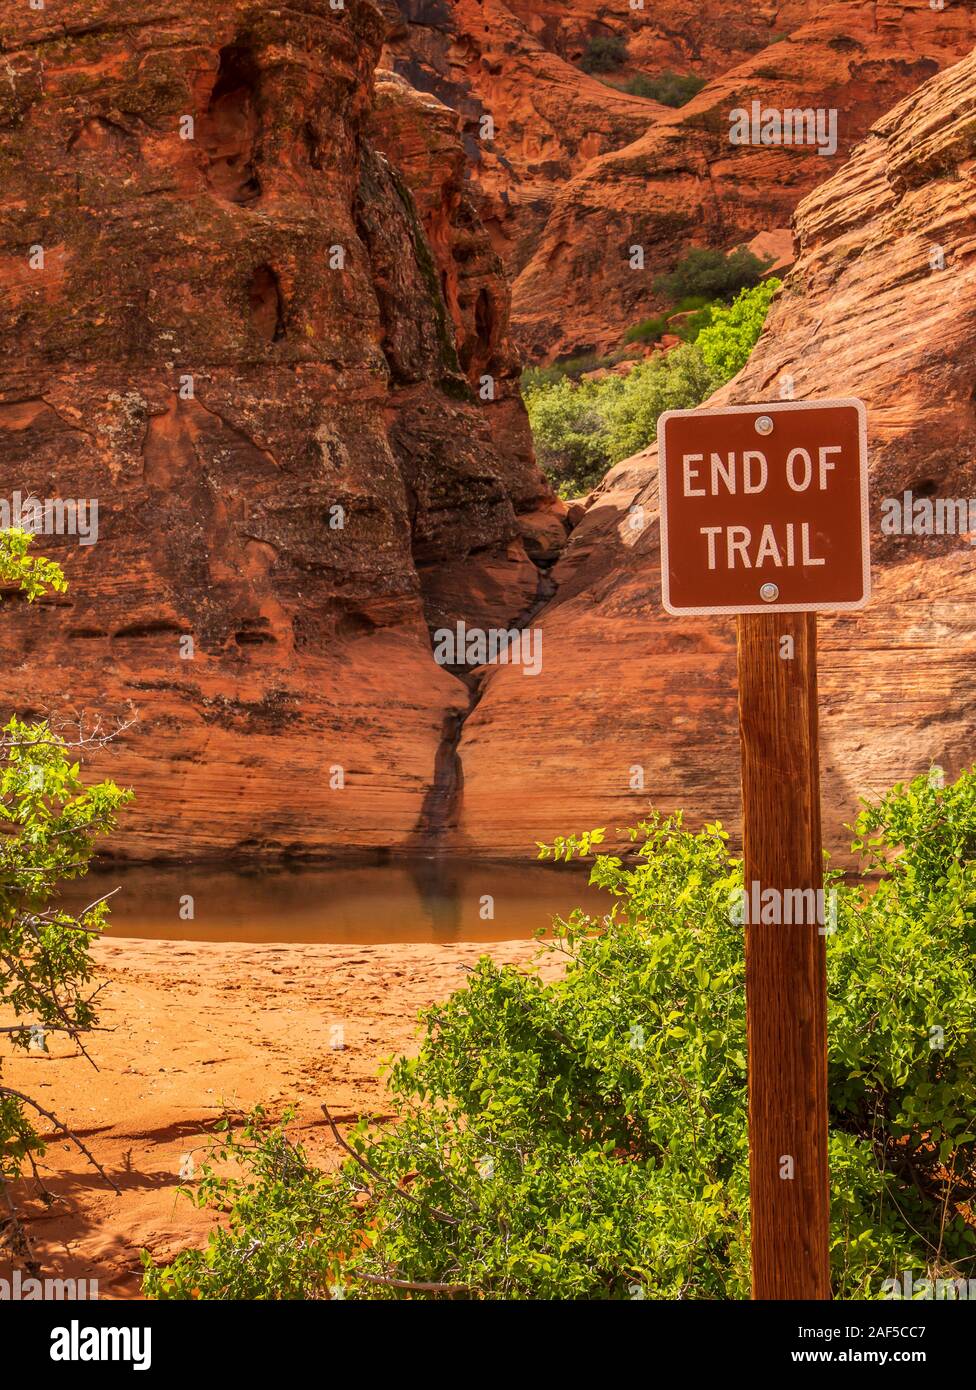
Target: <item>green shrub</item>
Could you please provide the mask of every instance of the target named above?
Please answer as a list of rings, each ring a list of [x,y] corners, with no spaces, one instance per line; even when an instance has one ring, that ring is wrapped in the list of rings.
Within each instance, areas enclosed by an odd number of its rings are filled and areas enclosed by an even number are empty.
[[[625,333],[623,339],[624,343],[644,342],[651,343],[659,339],[667,330],[667,316],[659,315],[641,321],[631,326]]]
[[[675,303],[671,312],[678,313],[701,310],[711,307],[714,302],[705,295],[685,295]]]
[[[611,394],[620,389],[620,378],[614,376],[602,382],[573,382],[565,378],[548,385],[523,387],[523,394],[539,463],[563,496],[589,491],[603,476],[610,464],[607,441],[604,411]]]
[[[694,408],[742,367],[760,333],[771,299],[781,282],[773,279],[741,293],[731,306],[707,305],[676,330],[687,345],[637,363],[625,378],[614,374],[599,382],[574,381],[565,373],[569,364],[523,372],[522,388],[539,462],[561,495],[570,496],[593,488],[609,467],[655,442],[658,416],[666,409]],[[667,330],[667,321],[661,315],[633,326],[625,335],[625,342],[654,340]],[[701,297],[687,296],[680,302],[687,309],[702,305]],[[612,359],[576,359],[606,363]]]
[[[609,895],[605,918],[574,912],[540,948],[565,958],[565,974],[554,982],[483,958],[460,991],[428,1011],[419,1055],[394,1062],[388,1079],[397,1124],[356,1127],[344,1137],[350,1156],[339,1172],[324,1173],[260,1115],[219,1154],[242,1165],[231,1179],[208,1167],[193,1197],[227,1214],[203,1251],[191,1249],[160,1270],[144,1255],[146,1293],[154,1298],[377,1298],[467,1296],[489,1299],[745,1298],[749,1290],[746,1059],[743,933],[729,907],[742,876],[717,822],[691,834],[678,817],[653,817],[630,832],[638,851],[632,861],[597,853],[589,877]],[[947,789],[923,776],[865,807],[856,824],[856,843],[881,882],[850,885],[833,872],[825,885],[837,893],[836,930],[828,938],[831,1261],[835,1295],[879,1297],[882,1281],[908,1268],[955,1278],[973,1266],[976,1232],[968,1211],[976,1170],[976,777],[969,771]],[[542,858],[587,858],[604,837],[595,831],[541,848]]]
[[[565,379],[567,375],[554,365],[540,367],[525,367],[521,375],[520,385],[523,396],[532,390],[547,386],[552,386]]]
[[[718,250],[696,247],[688,251],[678,262],[673,271],[655,278],[654,291],[669,303],[679,301],[686,296],[704,296],[708,299],[729,299],[742,289],[756,285],[772,262],[768,260],[762,260],[742,246],[728,255]]]
[[[18,527],[0,531],[0,584],[14,586],[24,594],[28,602],[33,602],[48,591],[63,592],[68,588],[61,566],[45,557],[31,554],[30,549],[34,538],[32,534]]]
[[[673,326],[670,330],[690,344],[696,342],[701,330],[712,322],[715,310],[710,305],[691,313],[684,322]]]
[[[612,71],[622,66],[627,61],[628,53],[626,40],[618,36],[610,35],[591,37],[579,65],[589,74]]]
[[[743,290],[729,308],[717,308],[708,312],[708,318],[699,325],[695,341],[707,366],[723,381],[729,380],[738,373],[745,364],[762,330],[773,297],[782,283],[777,279],[772,278],[751,289]]]
[[[601,401],[606,433],[606,450],[611,463],[617,463],[655,442],[658,416],[666,410],[692,408],[699,404],[721,384],[720,379],[707,365],[697,347],[689,344],[674,348],[666,354],[640,361],[622,381],[621,388]]]
[[[73,1043],[86,1058],[83,1037],[96,1023],[95,999],[101,987],[91,985],[94,968],[90,949],[108,917],[107,903],[101,899],[76,914],[58,906],[58,894],[64,883],[85,875],[98,840],[114,829],[117,812],[131,797],[109,780],[91,787],[82,783],[72,747],[50,723],[11,718],[0,729],[0,1010],[4,1024],[0,1040],[15,1051],[48,1050],[47,1035],[52,1032]],[[0,1190],[4,1198],[4,1217],[0,1221],[0,1248],[29,1266],[35,1257],[17,1205],[23,1180],[48,1203],[50,1199],[37,1164],[51,1142],[41,1131],[56,1130],[59,1145],[69,1140],[108,1181],[84,1142],[49,1111],[50,1102],[5,1085],[0,1055]],[[16,527],[0,532],[0,584],[16,586],[30,603],[49,592],[62,593],[68,585],[58,563],[30,553],[33,536]],[[91,735],[87,742],[105,741]]]
[[[576,383],[564,378],[552,383],[523,386],[523,394],[539,463],[562,496],[572,496],[589,490],[601,480],[609,467],[654,442],[658,417],[666,409],[689,408],[701,403],[720,383],[719,375],[706,364],[697,346],[688,345],[636,363],[626,377],[613,374],[598,382],[581,381]]]
[[[669,323],[668,330],[688,342],[695,342],[702,328],[711,323],[714,311],[720,302],[712,301],[701,295],[688,295],[679,300],[667,316],[669,320],[680,314],[689,314],[683,323]]]
[[[684,105],[702,90],[707,80],[694,74],[681,75],[668,70],[655,77],[640,72],[623,85],[622,90],[630,94],[653,99],[670,107],[678,108]]]
[[[616,358],[612,356],[604,356],[593,353],[587,353],[575,357],[562,359],[548,366],[524,368],[521,378],[521,387],[523,392],[542,385],[553,385],[567,379],[576,381],[586,373],[610,366]]]

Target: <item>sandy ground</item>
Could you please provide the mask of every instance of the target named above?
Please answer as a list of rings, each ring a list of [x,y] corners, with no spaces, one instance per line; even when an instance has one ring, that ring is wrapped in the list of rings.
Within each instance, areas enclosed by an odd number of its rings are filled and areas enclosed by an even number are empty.
[[[100,1298],[131,1298],[140,1295],[140,1248],[166,1259],[188,1244],[204,1244],[211,1218],[176,1193],[183,1156],[206,1143],[206,1130],[228,1105],[246,1110],[261,1101],[273,1116],[292,1103],[297,1109],[296,1125],[306,1146],[327,1163],[336,1150],[320,1107],[323,1099],[340,1122],[391,1113],[377,1069],[385,1056],[417,1047],[417,1011],[461,985],[466,966],[485,954],[511,964],[528,962],[539,948],[533,943],[363,946],[210,944],[119,939],[99,941],[94,951],[106,986],[101,997],[101,1031],[85,1040],[98,1071],[63,1039],[51,1038],[51,1054],[19,1055],[4,1062],[4,1079],[55,1113],[85,1142],[122,1191],[114,1194],[72,1145],[57,1138],[42,1161],[42,1172],[57,1201],[51,1208],[29,1201],[30,1231],[45,1276],[98,1279]],[[0,1274],[9,1276],[10,1266],[0,1259]]]

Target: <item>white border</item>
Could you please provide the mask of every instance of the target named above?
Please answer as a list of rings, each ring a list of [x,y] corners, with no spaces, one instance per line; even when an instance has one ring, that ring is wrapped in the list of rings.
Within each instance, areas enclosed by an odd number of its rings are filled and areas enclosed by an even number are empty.
[[[857,610],[865,606],[871,598],[869,493],[866,407],[860,399],[849,397],[824,400],[765,402],[707,408],[668,410],[659,416],[657,426],[659,461],[659,499],[662,603],[665,610],[675,616],[700,616],[778,612],[836,612]],[[767,603],[745,606],[675,607],[671,604],[668,552],[666,423],[671,419],[745,413],[768,414],[786,410],[790,411],[834,408],[851,405],[858,411],[862,555],[862,597],[853,601],[797,604]]]

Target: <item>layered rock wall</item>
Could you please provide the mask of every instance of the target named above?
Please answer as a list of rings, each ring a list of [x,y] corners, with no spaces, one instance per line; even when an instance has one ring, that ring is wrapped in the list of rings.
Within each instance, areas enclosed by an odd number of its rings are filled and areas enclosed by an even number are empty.
[[[825,841],[834,851],[843,848],[858,799],[939,765],[950,778],[973,762],[976,745],[976,564],[971,533],[887,535],[881,527],[883,499],[914,497],[976,503],[976,65],[975,54],[929,82],[877,123],[843,169],[801,204],[795,220],[801,253],[748,365],[711,403],[777,400],[790,388],[797,399],[858,395],[868,407],[874,595],[865,611],[820,618],[821,742]],[[693,822],[719,818],[735,831],[739,813],[734,622],[668,616],[660,605],[657,455],[653,448],[615,467],[594,496],[555,572],[560,590],[541,616],[545,657],[542,673],[530,681],[514,670],[493,670],[459,745],[465,783],[459,842],[467,852],[509,854],[537,839],[598,826],[633,825],[648,806],[688,811]]]
[[[976,6],[958,4],[935,10],[924,0],[895,0],[882,4],[846,0],[842,3],[792,7],[787,26],[767,48],[731,63],[683,108],[656,113],[641,136],[590,161],[556,193],[545,225],[513,289],[516,331],[530,359],[538,360],[615,347],[628,327],[661,308],[653,281],[693,245],[728,249],[770,229],[787,226],[799,200],[834,174],[877,119],[941,69],[956,63],[976,45]],[[821,114],[825,141],[817,143],[761,143],[731,144],[732,112],[752,109],[755,102],[761,112],[807,111]]]
[[[37,547],[65,562],[70,592],[33,609],[8,595],[0,624],[4,706],[30,712],[90,710],[139,722],[94,761],[139,794],[120,847],[132,855],[315,853],[409,843],[422,813],[447,721],[469,701],[464,685],[432,661],[427,617],[474,612],[504,621],[523,609],[539,578],[520,538],[520,525],[551,497],[534,463],[507,330],[508,288],[459,188],[460,144],[443,107],[428,122],[444,170],[437,211],[414,202],[411,177],[386,158],[390,130],[417,120],[413,94],[387,89],[376,107],[372,80],[386,21],[369,0],[303,0],[281,10],[248,0],[175,0],[156,13],[124,0],[65,0],[42,11],[9,6],[0,24],[5,79],[0,97],[0,324],[5,348],[0,376],[2,494],[98,500],[98,543],[46,535]],[[485,374],[495,377],[491,396],[476,389]]]

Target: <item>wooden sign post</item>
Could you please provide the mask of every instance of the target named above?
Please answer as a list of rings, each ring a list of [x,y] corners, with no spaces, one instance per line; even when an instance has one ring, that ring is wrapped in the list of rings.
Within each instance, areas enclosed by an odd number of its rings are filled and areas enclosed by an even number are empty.
[[[827,1157],[826,1022],[826,940],[817,923],[765,924],[750,912],[746,927],[746,983],[749,1077],[750,1176],[753,1288],[754,1298],[829,1298],[829,1203]],[[744,884],[779,889],[822,889],[815,614],[769,614],[738,617],[738,665],[744,841]],[[793,659],[782,660],[779,653],[784,636],[793,644]]]
[[[822,886],[815,612],[859,608],[870,597],[865,418],[862,403],[849,400],[669,412],[659,420],[663,603],[675,614],[736,613],[743,814],[743,919],[745,931],[753,1297],[761,1299],[826,1299],[830,1297],[827,1129],[826,934],[830,926]]]

